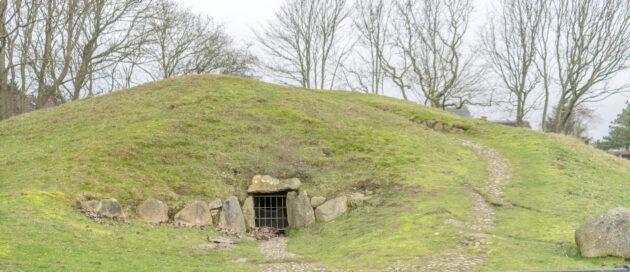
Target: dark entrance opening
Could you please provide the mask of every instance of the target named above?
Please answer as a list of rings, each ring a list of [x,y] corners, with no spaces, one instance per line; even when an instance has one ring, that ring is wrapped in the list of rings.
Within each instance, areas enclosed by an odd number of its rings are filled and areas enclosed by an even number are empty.
[[[288,192],[281,192],[265,194],[253,194],[254,204],[254,211],[256,227],[272,227],[281,230],[285,230],[288,226],[286,198]]]

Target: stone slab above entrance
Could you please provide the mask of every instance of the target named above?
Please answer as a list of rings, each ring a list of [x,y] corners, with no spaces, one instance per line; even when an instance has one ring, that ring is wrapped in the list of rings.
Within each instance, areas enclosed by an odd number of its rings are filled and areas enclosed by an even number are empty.
[[[280,179],[276,178],[266,175],[257,175],[254,176],[250,185],[247,190],[248,193],[272,193],[285,191],[292,190],[297,190],[301,184],[300,180],[296,178],[286,179]]]

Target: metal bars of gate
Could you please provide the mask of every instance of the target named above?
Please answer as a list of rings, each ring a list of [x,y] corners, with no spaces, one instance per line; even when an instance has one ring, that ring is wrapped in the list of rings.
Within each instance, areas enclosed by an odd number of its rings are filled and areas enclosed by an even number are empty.
[[[286,205],[286,193],[282,194],[258,194],[254,195],[254,201],[255,221],[256,227],[271,227],[280,230],[284,230],[288,227],[288,223]]]

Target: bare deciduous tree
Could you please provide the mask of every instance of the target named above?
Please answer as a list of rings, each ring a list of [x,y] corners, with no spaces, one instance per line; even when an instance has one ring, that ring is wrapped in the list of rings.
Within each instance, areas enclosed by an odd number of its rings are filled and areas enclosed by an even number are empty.
[[[152,18],[149,23],[149,32],[151,43],[154,47],[146,50],[149,59],[155,63],[151,66],[155,71],[147,70],[153,79],[163,79],[172,77],[181,74],[186,61],[192,56],[193,52],[192,48],[197,38],[194,28],[203,26],[195,26],[195,21],[189,17],[189,11],[183,8],[175,2],[168,0],[160,0],[155,4]]]
[[[188,60],[185,66],[185,73],[194,73],[198,74],[207,73],[219,73],[252,77],[253,66],[259,61],[250,51],[250,45],[240,48],[235,45],[234,41],[224,30],[223,26],[219,25],[208,24],[205,28],[198,29],[198,34],[200,38],[193,48],[190,49],[194,51],[194,56]]]
[[[17,113],[23,113],[25,105],[25,100],[28,90],[31,88],[32,82],[29,78],[28,63],[29,54],[33,39],[33,34],[39,14],[41,4],[37,1],[20,1],[22,0],[14,2],[16,13],[16,23],[21,26],[17,32],[16,51],[20,51],[16,58],[14,68],[20,70],[13,73],[14,77],[13,82],[19,82],[18,88],[19,98],[17,102]]]
[[[547,3],[546,0],[506,0],[501,2],[497,14],[490,14],[491,17],[485,30],[482,34],[485,54],[493,70],[509,93],[509,100],[512,104],[516,114],[516,125],[522,125],[525,116],[532,107],[528,100],[535,92],[540,79],[535,62],[538,55],[540,44],[539,36],[545,22],[544,16]]]
[[[261,31],[256,33],[258,42],[270,58],[266,64],[267,68],[273,73],[278,80],[287,83],[309,88],[333,88],[343,61],[348,54],[351,44],[342,36],[343,28],[349,13],[345,0],[288,0],[275,15],[275,20],[271,21]]]
[[[358,41],[358,50],[353,50],[357,53],[353,55],[357,61],[354,66],[347,70],[346,82],[354,90],[359,90],[366,93],[379,94],[383,94],[384,83],[385,79],[385,64],[384,55],[388,41],[388,37],[390,14],[390,5],[384,0],[368,0],[364,1],[356,1],[354,6],[353,21],[353,29],[356,30],[359,36]]]
[[[460,108],[467,104],[477,104],[481,95],[477,85],[481,80],[482,74],[473,66],[471,57],[464,56],[464,37],[467,30],[472,9],[472,4],[470,0],[426,0],[420,1],[409,0],[397,3],[397,14],[400,18],[397,27],[399,31],[396,38],[396,44],[404,54],[411,68],[413,82],[418,88],[424,103],[433,107],[442,108],[452,107]]]
[[[6,0],[1,0],[0,3],[0,120],[8,118],[10,110],[8,83],[8,72],[9,70],[6,63],[7,51],[7,47],[9,47],[9,36],[8,25],[10,24],[7,19],[8,8],[8,4]]]
[[[147,16],[148,2],[143,0],[124,0],[111,2],[104,0],[96,0],[87,2],[86,18],[85,22],[81,27],[81,34],[73,58],[73,65],[71,69],[71,87],[67,96],[72,100],[81,99],[82,91],[86,84],[92,84],[95,72],[110,66],[119,61],[135,47],[137,43],[144,41],[144,33],[138,33],[134,31]],[[88,95],[93,95],[93,88],[88,88]]]
[[[556,132],[568,133],[571,118],[578,106],[584,103],[599,101],[613,94],[626,90],[628,86],[608,86],[608,81],[620,71],[626,69],[630,58],[630,2],[625,0],[611,0],[607,1],[589,0],[555,0],[553,6],[553,20],[550,28],[552,38],[555,78],[559,92],[555,110],[553,124],[549,125]]]
[[[25,104],[25,96],[33,95],[37,98],[36,107],[40,108],[52,102],[57,104],[126,87],[148,80],[150,75],[156,79],[191,73],[225,73],[251,76],[257,58],[251,54],[249,45],[241,47],[225,32],[223,26],[215,23],[210,17],[199,15],[170,0],[124,0],[116,1],[94,0],[6,1],[0,0],[0,97],[0,118],[7,118],[13,103],[13,111],[21,111]],[[7,86],[11,86],[13,94],[9,96]]]
[[[139,66],[144,70],[154,79],[162,79],[185,74],[196,73],[235,73],[243,75],[250,73],[252,66],[258,60],[249,51],[248,47],[238,48],[231,37],[225,33],[223,26],[214,22],[210,17],[194,13],[190,10],[182,7],[177,3],[170,0],[160,0],[154,8],[154,13],[148,25],[149,37],[149,47],[142,51],[148,59],[145,63],[150,64]]]
[[[58,103],[66,102],[60,91],[63,84],[69,81],[68,76],[71,70],[74,51],[82,35],[81,26],[85,23],[88,13],[88,3],[80,0],[70,0],[62,1],[52,0],[46,1],[40,6],[40,17],[36,19],[36,26],[33,33],[32,45],[28,47],[29,51],[27,62],[31,69],[36,81],[37,108],[42,108],[51,98]]]
[[[22,33],[24,28],[28,26],[28,22],[22,21],[22,1],[20,0],[9,2],[0,0],[0,120],[8,118],[17,110],[13,102],[15,100],[19,100],[20,95],[20,91],[17,86],[16,81],[16,67],[22,63],[16,63],[14,57],[18,52],[18,38]]]

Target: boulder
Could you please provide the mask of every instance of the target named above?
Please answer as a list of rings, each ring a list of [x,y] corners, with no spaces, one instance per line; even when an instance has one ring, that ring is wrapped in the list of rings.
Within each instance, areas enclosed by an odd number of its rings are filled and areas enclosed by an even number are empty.
[[[436,122],[434,126],[433,125],[433,129],[438,130],[442,130],[443,128],[443,123],[439,122]]]
[[[318,221],[328,222],[333,220],[339,216],[347,211],[347,197],[337,197],[339,198],[332,199],[327,201],[323,204],[317,207],[315,211],[315,214]]]
[[[222,206],[222,200],[219,198],[216,199],[209,203],[209,209],[211,210],[220,209]]]
[[[97,208],[100,203],[100,201],[96,200],[87,200],[89,201],[85,201],[81,202],[81,205],[82,209],[93,212],[95,212]]]
[[[252,196],[248,196],[244,202],[243,205],[242,210],[245,221],[248,227],[254,228],[256,227],[255,223],[254,204],[253,198]]]
[[[458,127],[454,127],[451,131],[454,133],[463,133],[466,131],[463,129]]]
[[[244,219],[238,199],[233,196],[225,200],[221,213],[220,212],[219,227],[222,228],[241,233],[246,233],[246,228]]]
[[[295,178],[287,179],[279,179],[266,175],[257,175],[253,177],[252,182],[247,191],[249,193],[269,193],[285,191],[290,190],[297,190],[301,183],[299,179]]]
[[[364,201],[366,201],[370,199],[372,197],[365,196],[364,194],[357,192],[353,193],[348,197],[348,205],[351,207],[361,207],[364,205]]]
[[[112,198],[113,199],[108,199],[100,201],[95,210],[95,211],[99,213],[103,216],[111,218],[121,218],[125,217],[121,206],[118,202],[117,200]]]
[[[95,209],[98,204],[102,198],[102,197],[99,193],[84,191],[80,191],[82,192],[77,193],[74,198],[73,200],[74,202],[74,206],[83,209],[87,209],[86,204],[91,201],[96,201],[96,205],[93,208]]]
[[[310,202],[312,207],[315,208],[319,206],[325,202],[326,200],[326,198],[321,196],[315,196],[311,198]]]
[[[293,191],[287,193],[287,217],[289,226],[298,229],[315,225],[315,217],[314,212],[309,199],[307,195],[306,191],[300,191],[299,194]]]
[[[427,120],[425,121],[426,125],[427,126],[432,128],[436,123],[436,121],[434,120]]]
[[[630,258],[630,230],[630,209],[626,208],[615,208],[592,218],[582,225],[575,233],[575,241],[583,257],[617,256],[626,258]]]
[[[141,219],[146,222],[156,224],[160,223],[167,222],[169,218],[168,215],[168,206],[162,202],[158,200],[154,199],[148,199],[141,205],[137,207],[136,212]]]
[[[184,226],[204,226],[213,224],[209,207],[205,202],[197,200],[187,206],[175,215],[174,218],[175,222]]]

